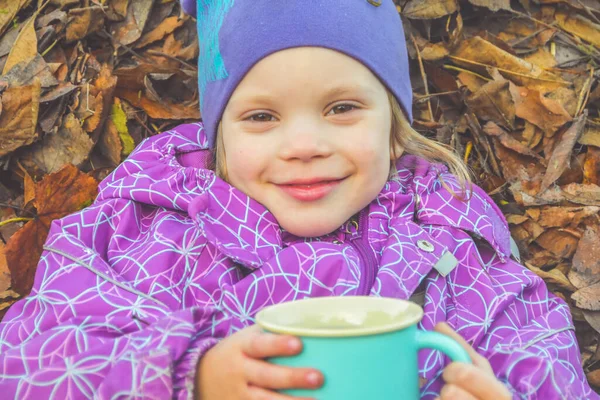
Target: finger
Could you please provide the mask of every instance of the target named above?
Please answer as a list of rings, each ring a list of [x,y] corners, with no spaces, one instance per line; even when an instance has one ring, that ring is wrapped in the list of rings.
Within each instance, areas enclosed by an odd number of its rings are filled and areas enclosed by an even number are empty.
[[[294,397],[279,393],[273,391],[250,385],[248,388],[248,399],[251,400],[315,400],[314,398],[300,397]]]
[[[302,349],[302,342],[297,337],[286,335],[280,335],[261,332],[257,332],[249,335],[245,339],[242,345],[242,350],[248,357],[256,359],[262,359],[270,357],[285,356],[290,356],[298,354]]]
[[[479,400],[471,394],[459,387],[455,385],[445,385],[442,389],[438,398],[440,400]]]
[[[436,325],[434,329],[436,331],[450,337],[457,342],[466,350],[470,357],[474,365],[485,370],[487,372],[493,374],[493,370],[489,362],[486,358],[482,356],[459,334],[455,331],[447,324],[447,323],[443,322]]]
[[[474,365],[461,363],[452,363],[444,369],[442,377],[448,385],[456,386],[469,393],[477,399],[501,400],[512,398],[510,393],[503,383],[497,380],[493,374],[490,374]]]
[[[244,370],[247,381],[253,385],[268,389],[316,389],[323,385],[323,377],[321,373],[313,369],[307,368],[296,368],[286,367],[259,360],[254,360],[250,359],[245,362]]]

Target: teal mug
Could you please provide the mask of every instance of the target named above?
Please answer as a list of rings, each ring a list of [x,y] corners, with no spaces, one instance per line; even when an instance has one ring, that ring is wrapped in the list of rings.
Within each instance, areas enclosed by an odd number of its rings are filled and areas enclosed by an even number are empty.
[[[256,322],[264,331],[297,336],[303,341],[303,350],[298,356],[271,358],[269,362],[292,367],[308,367],[320,370],[325,378],[324,386],[315,390],[284,390],[289,395],[313,397],[321,400],[375,399],[380,400],[394,399],[413,400],[419,399],[418,361],[417,356],[419,350],[427,348],[439,350],[446,354],[454,361],[470,363],[470,357],[460,344],[449,337],[436,332],[418,330],[416,325],[422,319],[423,311],[421,307],[409,301],[386,298],[358,296],[321,297],[283,303],[265,308],[256,315]]]

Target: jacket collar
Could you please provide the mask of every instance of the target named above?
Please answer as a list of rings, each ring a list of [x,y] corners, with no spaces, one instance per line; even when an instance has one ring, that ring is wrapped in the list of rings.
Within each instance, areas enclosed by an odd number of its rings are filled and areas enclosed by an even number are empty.
[[[506,221],[498,208],[485,192],[477,186],[473,186],[471,195],[464,201],[448,192],[448,188],[459,194],[461,186],[442,164],[432,164],[421,158],[408,155],[401,158],[397,164],[398,174],[388,182],[367,210],[369,217],[369,239],[376,252],[380,252],[389,236],[389,230],[381,232],[397,219],[413,220],[418,224],[447,226],[462,229],[487,242],[496,252],[503,263],[511,253],[510,236]],[[288,243],[296,241],[288,234],[283,235],[275,217],[262,205],[209,172],[203,192],[190,202],[188,213],[199,225],[207,240],[212,243],[227,256],[247,268],[257,268],[270,259]]]

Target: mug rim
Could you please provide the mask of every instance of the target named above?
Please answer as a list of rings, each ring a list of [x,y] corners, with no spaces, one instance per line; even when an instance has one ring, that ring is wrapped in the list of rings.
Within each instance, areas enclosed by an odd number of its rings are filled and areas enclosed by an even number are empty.
[[[255,318],[257,324],[265,330],[273,333],[309,337],[343,337],[376,335],[401,330],[418,323],[422,318],[424,313],[422,307],[413,302],[406,300],[391,298],[364,296],[327,296],[329,297],[306,298],[299,300],[294,300],[269,306],[258,312]],[[403,315],[403,318],[374,326],[351,327],[344,329],[310,328],[290,326],[274,321],[273,317],[278,313],[302,309],[321,309],[325,307],[333,307],[343,305],[349,308],[353,305],[365,307],[368,302],[373,310],[381,309],[386,306],[389,308],[394,307],[399,311],[397,316]],[[372,306],[380,306],[378,308]]]

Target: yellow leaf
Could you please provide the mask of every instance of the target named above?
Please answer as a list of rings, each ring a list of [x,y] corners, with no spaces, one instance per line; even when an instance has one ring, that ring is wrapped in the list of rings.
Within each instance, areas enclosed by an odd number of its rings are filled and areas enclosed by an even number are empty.
[[[596,24],[580,15],[573,13],[567,13],[564,11],[557,11],[555,15],[556,20],[559,26],[566,31],[600,48],[600,25]]]
[[[22,62],[30,62],[37,54],[37,39],[34,24],[35,17],[32,17],[25,23],[14,44],[9,54],[3,70],[2,75],[6,74],[16,65]]]

